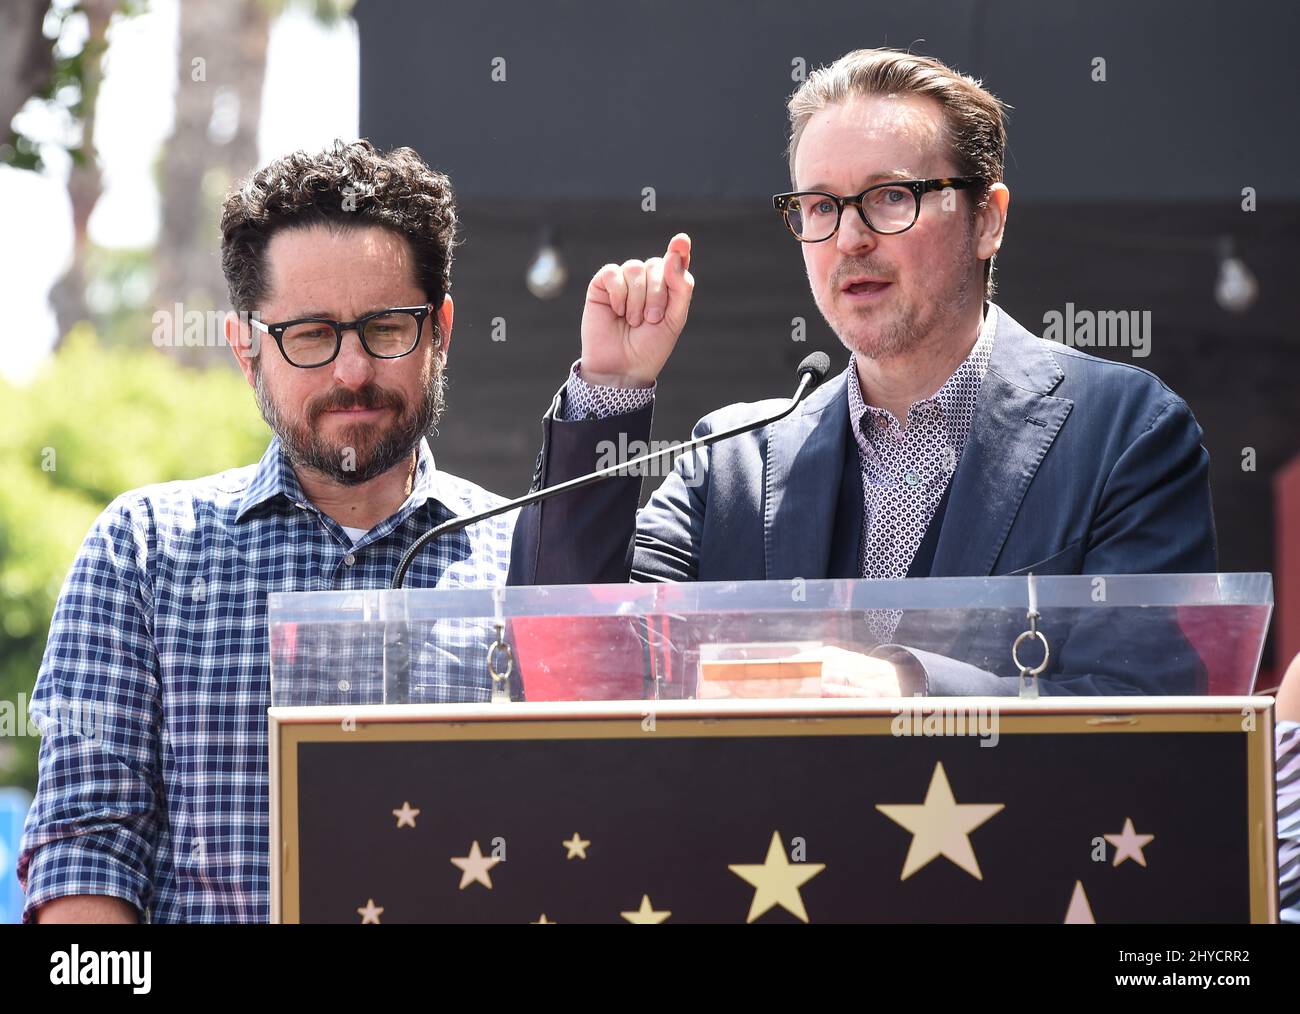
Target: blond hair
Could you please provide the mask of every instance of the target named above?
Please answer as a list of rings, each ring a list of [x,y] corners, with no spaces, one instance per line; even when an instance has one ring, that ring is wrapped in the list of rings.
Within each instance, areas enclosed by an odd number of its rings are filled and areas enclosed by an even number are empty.
[[[791,131],[788,150],[792,186],[798,185],[794,178],[795,155],[803,132],[813,114],[831,105],[840,104],[857,95],[917,95],[933,99],[940,105],[944,119],[946,139],[959,176],[980,176],[985,184],[974,193],[974,208],[985,202],[989,186],[1003,179],[1006,138],[1006,111],[1009,106],[982,86],[980,81],[958,72],[936,59],[890,48],[853,50],[829,65],[816,69],[789,99],[788,110]],[[984,265],[986,294],[993,295],[992,257]]]

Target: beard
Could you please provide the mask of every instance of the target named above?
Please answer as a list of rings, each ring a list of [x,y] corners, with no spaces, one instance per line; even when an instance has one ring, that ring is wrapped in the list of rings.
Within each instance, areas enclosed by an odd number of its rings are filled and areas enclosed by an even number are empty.
[[[356,486],[378,477],[408,458],[424,436],[434,431],[445,408],[445,356],[435,350],[423,397],[410,408],[401,396],[371,383],[356,391],[335,390],[305,404],[301,419],[289,419],[279,408],[266,385],[259,361],[254,364],[256,402],[263,418],[277,436],[294,468],[308,468],[343,486]],[[358,423],[349,425],[337,443],[331,442],[314,426],[323,412],[351,408],[390,408],[398,418],[385,431]]]
[[[950,324],[967,304],[973,288],[969,266],[974,257],[973,233],[968,230],[964,242],[954,253],[952,260],[946,267],[946,273],[955,280],[955,288],[943,293],[939,300],[928,300],[924,303],[904,302],[897,291],[889,295],[895,302],[894,306],[872,311],[871,323],[851,309],[841,312],[834,303],[844,280],[855,275],[874,275],[892,279],[897,287],[896,273],[876,264],[869,258],[847,259],[839,264],[831,277],[829,295],[816,300],[824,318],[844,346],[850,351],[867,359],[881,360],[913,352]]]

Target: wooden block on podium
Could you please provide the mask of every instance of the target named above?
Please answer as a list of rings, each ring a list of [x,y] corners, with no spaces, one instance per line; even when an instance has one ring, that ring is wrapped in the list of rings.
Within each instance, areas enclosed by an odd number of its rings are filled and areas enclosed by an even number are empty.
[[[702,649],[699,665],[698,698],[703,699],[747,698],[758,699],[821,697],[822,658],[820,642],[798,642],[786,644],[714,644]]]

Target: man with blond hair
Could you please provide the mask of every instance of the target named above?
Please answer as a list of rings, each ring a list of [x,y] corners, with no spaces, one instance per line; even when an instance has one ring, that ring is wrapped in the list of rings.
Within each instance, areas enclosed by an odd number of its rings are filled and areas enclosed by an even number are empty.
[[[515,552],[538,581],[699,580],[1207,572],[1217,570],[1206,451],[1189,407],[1151,373],[1036,337],[993,303],[993,261],[1004,239],[1011,193],[1003,179],[1006,132],[1004,104],[977,81],[931,58],[888,49],[855,50],[809,76],[789,101],[791,190],[772,198],[778,224],[798,243],[815,303],[850,355],[846,366],[785,419],[682,459],[638,516],[610,511],[618,491],[592,488],[525,511],[515,531]],[[628,405],[644,410],[686,320],[692,289],[689,239],[679,236],[662,259],[607,265],[591,280],[582,327],[582,354],[556,404],[593,401],[592,391],[621,390]],[[845,693],[1005,694],[1014,692],[1016,677],[919,650],[902,650],[890,616],[872,616],[873,654],[887,660]],[[1170,692],[1187,690],[1186,673],[1139,666],[1120,675],[1070,663],[1054,657],[1049,692]],[[592,454],[572,425],[547,417],[539,480],[547,485],[591,468]],[[773,412],[779,402],[725,406],[699,421],[697,435],[735,426]],[[980,648],[1005,667],[1011,641],[1000,632]],[[629,559],[619,573],[591,561]],[[985,658],[967,642],[964,658]]]

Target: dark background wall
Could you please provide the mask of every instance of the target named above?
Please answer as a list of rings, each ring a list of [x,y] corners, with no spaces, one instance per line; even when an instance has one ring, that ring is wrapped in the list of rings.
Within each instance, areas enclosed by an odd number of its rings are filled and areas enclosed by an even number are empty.
[[[901,4],[838,0],[810,4],[669,2],[637,7],[571,3],[436,4],[366,0],[357,7],[362,49],[361,132],[383,146],[409,144],[451,176],[462,198],[465,240],[454,271],[457,312],[452,351],[450,409],[435,449],[440,465],[506,494],[525,490],[540,434],[538,420],[579,349],[578,327],[586,281],[603,262],[656,255],[676,230],[692,233],[697,293],[687,329],[661,380],[655,438],[685,440],[696,417],[725,402],[786,394],[795,364],[814,347],[847,358],[811,303],[798,249],[770,209],[769,194],[787,188],[784,104],[798,57],[810,70],[857,46],[909,46],[971,73],[1012,106],[1007,176],[1013,199],[995,300],[1032,332],[1050,309],[1151,310],[1152,355],[1135,360],[1123,348],[1098,351],[1152,370],[1188,400],[1206,432],[1224,570],[1273,570],[1271,474],[1299,449],[1300,305],[1300,145],[1294,120],[1300,80],[1294,55],[1300,9],[1291,3],[1031,2]],[[1217,241],[1228,236],[1259,281],[1259,299],[1245,314],[1229,314],[1214,302]],[[525,270],[545,226],[556,228],[571,280],[558,300],[539,302],[524,287]],[[793,317],[809,322],[806,343],[790,340]],[[1242,187],[1257,189],[1258,211],[1241,210]],[[641,211],[643,187],[656,188],[657,210]],[[1105,58],[1107,81],[1092,81],[1093,58]],[[506,321],[506,341],[491,341],[491,320]],[[506,81],[492,81],[493,59],[505,59]],[[1244,449],[1255,450],[1256,470],[1242,470]]]
[[[1013,106],[1008,181],[1022,200],[1218,199],[1250,184],[1278,199],[1300,197],[1293,109],[1300,87],[1294,49],[1300,14],[1291,2],[1180,0],[1010,0],[914,3],[891,0],[748,0],[663,0],[639,6],[572,2],[431,3],[426,0],[363,0],[357,7],[362,49],[361,128],[376,141],[412,144],[450,173],[464,197],[590,197],[623,200],[654,184],[661,196],[755,198],[784,188],[784,100],[792,90],[792,61],[802,57],[809,69],[861,46],[911,47],[970,73]],[[1107,59],[1107,82],[1092,82],[1090,60]],[[506,60],[506,81],[491,80],[491,60]]]

